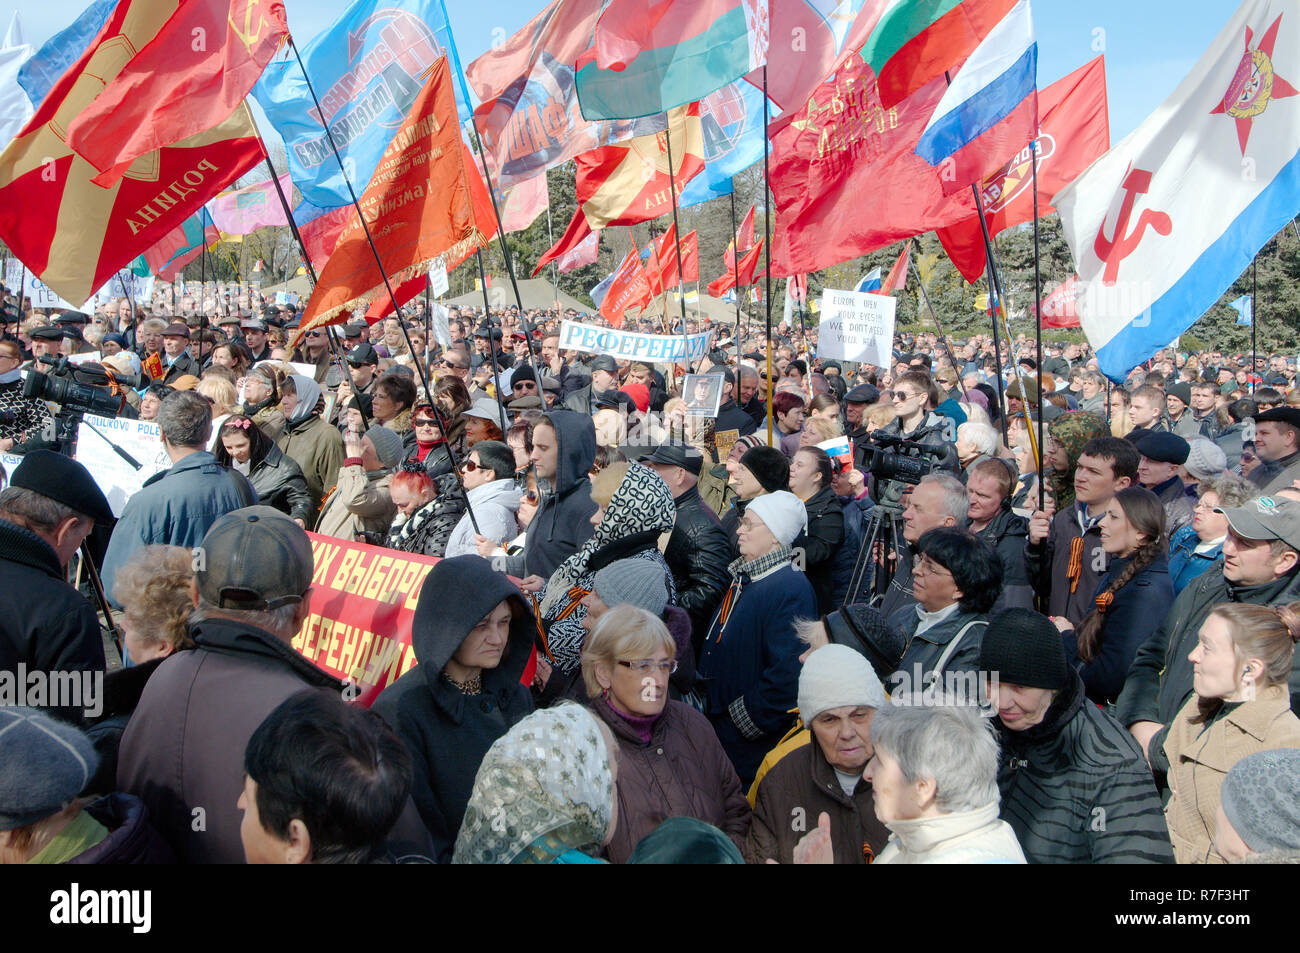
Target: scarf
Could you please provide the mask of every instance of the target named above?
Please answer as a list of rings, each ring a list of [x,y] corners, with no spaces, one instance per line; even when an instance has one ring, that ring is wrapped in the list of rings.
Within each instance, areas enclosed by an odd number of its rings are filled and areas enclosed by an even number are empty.
[[[719,626],[717,641],[721,641],[722,635],[730,615],[744,588],[749,582],[773,569],[789,563],[793,557],[793,549],[788,546],[781,546],[747,563],[743,557],[738,557],[727,566],[733,581],[725,593],[720,608],[718,620]]]
[[[563,562],[548,580],[540,610],[547,615],[585,575],[591,557],[604,546],[638,533],[653,531],[659,533],[671,531],[675,525],[676,507],[671,491],[661,477],[648,467],[633,462],[612,497],[602,520],[592,535],[579,550]]]
[[[435,515],[439,498],[435,498],[415,512],[410,518],[403,519],[399,511],[390,528],[387,543],[387,547],[406,551],[405,544],[416,535],[427,521]]]
[[[443,445],[445,441],[440,439],[436,441],[428,443],[417,440],[417,458],[419,462],[424,463],[428,455],[435,449]]]
[[[22,373],[17,367],[9,372],[0,375],[0,384],[9,384],[22,379]]]
[[[321,388],[312,378],[296,374],[290,376],[294,383],[298,402],[288,419],[288,423],[297,423],[305,420],[314,413],[317,404],[321,397]]]
[[[594,853],[606,836],[613,814],[615,794],[610,759],[596,715],[577,704],[563,704],[529,714],[492,745],[480,766],[454,849],[453,864],[549,863],[571,849]]]

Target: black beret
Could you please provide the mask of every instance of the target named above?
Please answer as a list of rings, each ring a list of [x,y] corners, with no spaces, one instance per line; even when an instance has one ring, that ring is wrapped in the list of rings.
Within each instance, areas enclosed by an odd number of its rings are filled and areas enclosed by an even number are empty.
[[[1148,432],[1137,439],[1134,444],[1140,454],[1151,460],[1181,465],[1186,462],[1190,449],[1187,440],[1176,434],[1165,432]]]
[[[1287,406],[1279,406],[1254,415],[1255,422],[1279,422],[1288,424],[1300,429],[1300,409]]]
[[[65,332],[65,328],[54,325],[49,325],[36,328],[31,331],[29,336],[34,340],[61,340],[68,336]]]
[[[101,523],[113,522],[114,516],[106,498],[85,467],[75,460],[50,450],[35,450],[24,455],[23,460],[14,471],[9,485],[28,489],[86,515]]]
[[[864,383],[856,386],[849,390],[844,398],[846,402],[851,403],[874,404],[879,400],[880,394],[879,389],[870,384]]]

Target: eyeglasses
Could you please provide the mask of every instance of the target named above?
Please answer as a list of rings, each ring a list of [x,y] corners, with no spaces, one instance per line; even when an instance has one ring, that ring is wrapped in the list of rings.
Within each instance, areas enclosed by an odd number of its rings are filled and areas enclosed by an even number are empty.
[[[437,427],[438,423],[435,419],[425,418],[421,418],[417,419],[413,419],[411,424],[415,427]]]
[[[323,336],[323,332],[317,331],[309,331],[305,333],[305,337],[314,338]]]
[[[926,575],[945,576],[952,578],[952,572],[931,559],[927,556],[923,556],[921,560],[914,565],[913,574],[921,573]]]
[[[677,660],[660,661],[645,659],[631,661],[619,659],[618,664],[628,668],[638,675],[645,675],[657,672],[668,675],[674,674],[678,668]]]
[[[473,472],[481,468],[481,465],[471,460],[467,460],[461,463],[460,468],[462,472]]]
[[[893,402],[899,402],[909,400],[920,395],[918,394],[911,394],[900,391],[893,392],[892,398]]]
[[[536,383],[531,381],[521,381],[514,384],[513,387],[516,390],[523,389],[536,390]]]

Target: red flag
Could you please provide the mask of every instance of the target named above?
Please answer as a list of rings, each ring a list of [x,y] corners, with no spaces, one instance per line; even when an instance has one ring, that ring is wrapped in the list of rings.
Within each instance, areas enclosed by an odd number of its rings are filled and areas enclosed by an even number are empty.
[[[559,273],[565,273],[595,263],[598,259],[600,230],[592,232],[575,247],[557,258],[557,269]]]
[[[678,256],[675,225],[670,225],[667,230],[654,244],[654,257],[657,262],[661,287],[669,289],[675,288],[678,284]]]
[[[908,264],[910,260],[910,241],[904,246],[883,284],[879,294],[894,295],[905,287],[907,275]]]
[[[104,188],[118,182],[135,159],[218,125],[244,100],[288,34],[283,0],[184,0],[145,45],[127,59],[125,65],[68,125],[66,144],[101,173],[91,180]]]
[[[734,240],[736,249],[742,254],[753,248],[755,244],[755,206],[751,205],[741,222],[736,232]]]
[[[486,242],[476,223],[471,183],[475,177],[459,135],[450,69],[446,55],[436,63],[405,120],[397,130],[359,202],[360,215],[355,209],[306,307],[295,343],[311,328],[345,320],[347,312],[366,306],[385,291],[383,279],[359,215],[381,227],[370,229],[376,251],[392,284],[401,284],[426,271],[439,255],[461,256]]]
[[[638,252],[634,248],[625,257],[615,273],[613,280],[600,306],[599,313],[609,321],[615,328],[622,328],[625,310],[630,307],[644,307],[652,298],[650,287],[645,274],[641,266]]]
[[[69,149],[62,135],[97,88],[112,80],[125,63],[122,50],[143,49],[177,9],[173,2],[144,5],[118,3],[93,42],[52,87],[27,125],[0,155],[0,236],[17,257],[58,295],[71,302],[84,302],[135,257],[161,241],[205,203],[266,157],[247,108],[241,104],[214,126],[136,160],[127,176],[105,189],[91,183],[92,168]]]
[[[203,226],[201,236],[199,220],[192,218],[174,229],[157,244],[144,252],[145,262],[153,274],[165,281],[174,281],[186,264],[198,257],[206,247],[210,247],[220,240],[220,233],[214,224]],[[202,216],[204,222],[211,222],[207,215]]]
[[[738,280],[740,286],[752,285],[757,277],[762,277],[756,274],[756,268],[762,256],[763,242],[759,239],[752,249],[742,257],[736,268],[726,272],[713,282],[708,285],[708,293],[714,297],[719,297],[727,290],[737,285],[737,276],[734,272],[739,271]]]
[[[533,272],[534,277],[550,261],[573,249],[593,231],[613,225],[632,225],[647,221],[672,211],[671,181],[667,161],[669,132],[635,138],[619,145],[607,146],[579,155],[576,160],[576,191],[578,207],[564,236],[544,254]],[[669,111],[669,130],[674,141],[671,149],[675,165],[673,176],[678,190],[704,168],[704,147],[697,102]]]
[[[807,274],[798,274],[791,277],[787,285],[787,293],[790,294],[793,300],[799,303],[806,303],[807,299]]]
[[[699,282],[699,272],[698,237],[696,229],[681,238],[680,246],[682,258],[682,280],[686,282]]]
[[[1079,328],[1080,322],[1076,308],[1078,293],[1078,276],[1075,275],[1058,285],[1043,298],[1040,304],[1043,328]]]
[[[323,269],[337,243],[339,236],[351,217],[353,209],[350,205],[329,210],[308,222],[299,225],[299,231],[310,259],[318,272]]]
[[[807,273],[849,260],[923,232],[954,223],[972,214],[973,198],[969,193],[946,198],[932,167],[914,151],[920,135],[947,87],[940,78],[890,112],[881,111],[870,69],[855,56],[833,78],[821,86],[792,122],[772,139],[771,186],[775,200],[772,266],[773,276]]]
[[[1055,211],[1050,199],[1110,148],[1104,57],[1100,56],[1040,92],[1038,179],[1039,217],[1044,217]],[[982,200],[991,236],[1033,219],[1033,200],[1031,150],[1027,146],[998,172],[982,182]],[[977,217],[973,214],[965,221],[938,231],[939,238],[967,282],[974,283],[984,275],[986,266],[982,234]]]

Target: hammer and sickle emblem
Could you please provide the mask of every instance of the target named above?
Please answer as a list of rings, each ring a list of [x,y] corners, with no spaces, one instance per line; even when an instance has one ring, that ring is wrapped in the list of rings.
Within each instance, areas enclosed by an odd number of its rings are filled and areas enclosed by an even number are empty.
[[[250,56],[254,45],[260,38],[268,23],[258,9],[260,0],[249,0],[244,10],[244,23],[242,31],[235,20],[233,10],[228,18],[232,31],[245,47]],[[257,14],[257,23],[254,27],[253,20],[254,14]]]
[[[1103,285],[1112,286],[1117,282],[1120,263],[1135,251],[1142,241],[1145,231],[1148,227],[1163,236],[1168,236],[1172,230],[1172,220],[1168,214],[1151,210],[1142,211],[1132,232],[1128,230],[1137,197],[1149,191],[1153,173],[1146,170],[1136,169],[1128,172],[1122,186],[1125,194],[1116,223],[1113,240],[1106,237],[1104,219],[1095,240],[1094,250],[1098,258],[1106,262],[1103,278]]]

